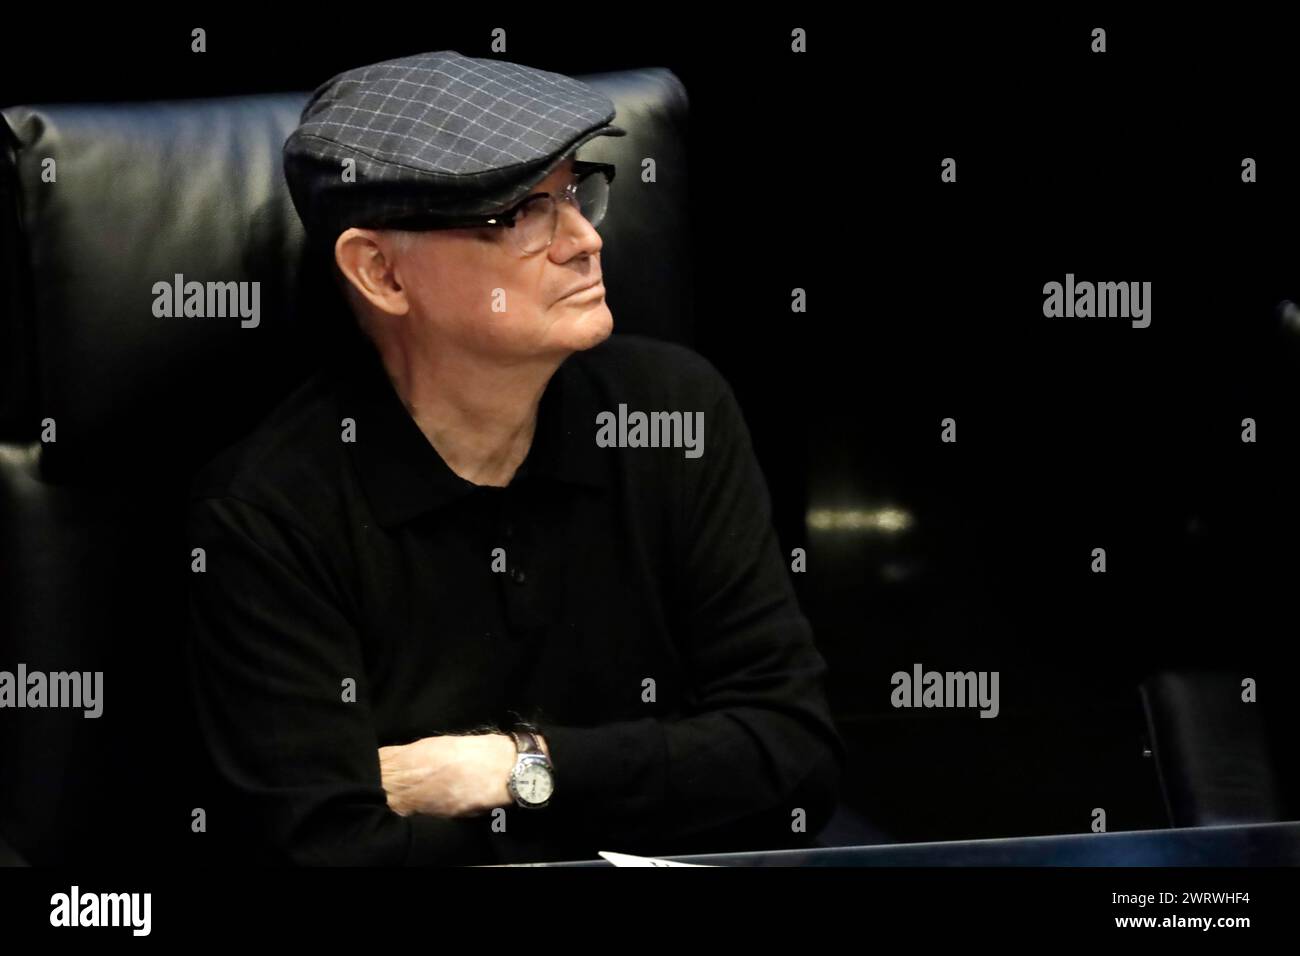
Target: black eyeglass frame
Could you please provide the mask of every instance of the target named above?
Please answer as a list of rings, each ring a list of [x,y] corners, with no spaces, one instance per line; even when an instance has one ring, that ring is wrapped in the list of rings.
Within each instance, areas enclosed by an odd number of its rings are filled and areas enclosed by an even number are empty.
[[[385,223],[383,227],[407,230],[423,230],[491,227],[513,228],[515,220],[524,206],[541,197],[549,196],[558,203],[562,199],[549,192],[542,191],[530,194],[502,212],[464,217],[444,217],[433,213],[408,217]],[[605,176],[607,184],[612,184],[616,169],[613,164],[574,160],[572,164],[574,179],[572,185],[575,190],[589,175],[600,174]]]

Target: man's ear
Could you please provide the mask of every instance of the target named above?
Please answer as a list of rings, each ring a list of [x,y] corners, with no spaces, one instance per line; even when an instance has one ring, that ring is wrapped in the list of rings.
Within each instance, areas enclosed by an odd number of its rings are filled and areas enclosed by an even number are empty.
[[[379,312],[390,315],[405,315],[411,306],[405,292],[397,280],[392,257],[395,253],[394,244],[383,242],[378,231],[352,227],[339,234],[334,246],[334,259],[336,268],[351,289],[346,294],[364,299]]]

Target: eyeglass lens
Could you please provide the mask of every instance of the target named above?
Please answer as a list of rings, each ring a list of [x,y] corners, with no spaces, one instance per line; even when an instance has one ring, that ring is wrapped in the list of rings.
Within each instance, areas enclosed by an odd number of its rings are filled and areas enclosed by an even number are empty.
[[[518,247],[526,253],[533,253],[547,247],[553,238],[557,221],[557,204],[551,195],[536,198],[523,207],[516,216],[514,228],[507,230]],[[593,172],[586,175],[576,183],[575,200],[580,212],[594,228],[603,221],[608,205],[609,184],[604,175],[598,172]]]

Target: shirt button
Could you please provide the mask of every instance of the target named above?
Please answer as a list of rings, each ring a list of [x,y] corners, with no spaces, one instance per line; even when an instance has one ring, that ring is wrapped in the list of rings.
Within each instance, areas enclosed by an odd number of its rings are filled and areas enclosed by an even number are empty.
[[[525,572],[519,568],[515,568],[512,573],[512,576],[515,583],[521,585],[525,583],[526,577]]]

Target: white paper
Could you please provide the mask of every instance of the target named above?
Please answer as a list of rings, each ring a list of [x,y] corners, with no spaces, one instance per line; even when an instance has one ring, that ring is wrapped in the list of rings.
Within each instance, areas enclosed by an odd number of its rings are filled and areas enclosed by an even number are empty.
[[[688,863],[654,858],[650,858],[609,851],[598,851],[600,856],[615,866],[653,866],[670,867],[683,866],[692,867],[709,865]]]

